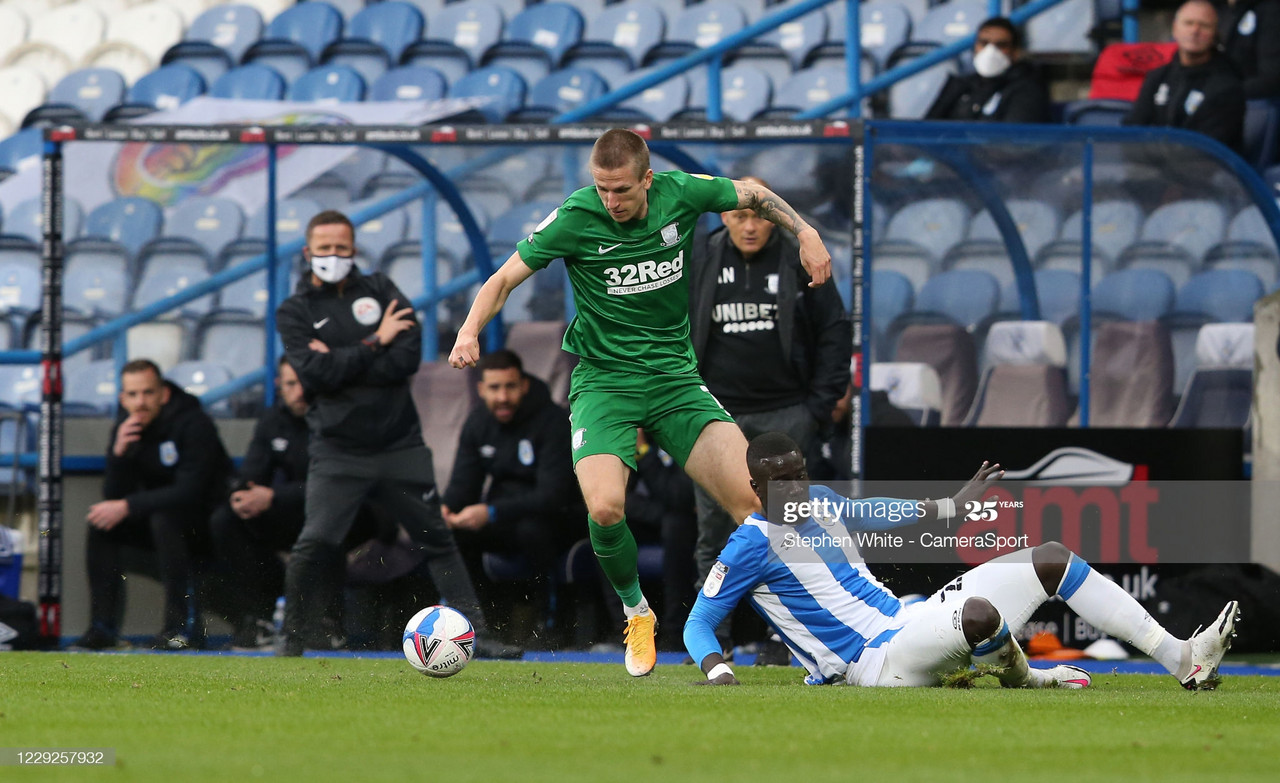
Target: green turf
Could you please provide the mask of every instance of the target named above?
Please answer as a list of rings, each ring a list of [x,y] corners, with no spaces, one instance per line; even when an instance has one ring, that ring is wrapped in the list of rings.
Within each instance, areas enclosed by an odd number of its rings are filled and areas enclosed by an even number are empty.
[[[969,690],[802,687],[798,669],[739,669],[741,688],[692,687],[693,667],[659,667],[649,679],[632,680],[619,665],[475,662],[453,679],[432,681],[397,660],[7,653],[0,656],[0,747],[114,747],[119,761],[116,769],[0,769],[0,780],[342,781],[578,781],[638,783],[685,781],[1078,780],[1277,780],[1280,776],[1280,678],[1232,677],[1216,692],[1186,693],[1168,676],[1098,675],[1088,691],[1009,691],[984,685]]]

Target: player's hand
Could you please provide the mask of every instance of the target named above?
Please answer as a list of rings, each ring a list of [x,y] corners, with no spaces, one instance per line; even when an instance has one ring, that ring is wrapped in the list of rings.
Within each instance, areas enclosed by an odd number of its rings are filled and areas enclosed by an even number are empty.
[[[692,683],[695,685],[703,686],[732,685],[741,685],[731,671],[720,675],[713,679],[705,679]]]
[[[112,450],[114,456],[122,458],[130,445],[140,440],[143,424],[131,414],[121,424],[117,431]]]
[[[460,369],[475,366],[480,356],[479,336],[460,331],[458,335],[453,348],[449,356],[449,363],[452,367]]]
[[[313,351],[324,354],[331,352],[326,344],[317,338],[313,338],[308,344],[308,348]]]
[[[801,232],[798,238],[800,247],[799,254],[802,265],[811,278],[809,288],[817,288],[827,282],[831,275],[831,256],[815,229],[810,228]]]
[[[471,530],[479,530],[489,523],[489,514],[487,504],[474,504],[465,507],[459,511],[450,515],[452,519],[446,516],[446,522],[452,529]]]
[[[952,498],[955,505],[957,514],[962,514],[968,502],[984,500],[992,484],[1004,477],[1004,471],[998,463],[991,463],[984,461],[974,477],[959,490]]]
[[[258,516],[270,508],[274,498],[274,489],[267,487],[259,486],[250,481],[246,489],[232,493],[230,497],[230,504],[234,512],[240,519],[250,519]]]
[[[99,530],[108,531],[120,524],[128,515],[129,509],[127,500],[107,500],[96,503],[91,506],[85,518],[91,526]]]
[[[393,299],[384,311],[382,319],[375,335],[380,344],[384,346],[390,345],[393,340],[400,334],[414,327],[415,323],[413,319],[413,307],[410,306],[397,310],[398,300]]]

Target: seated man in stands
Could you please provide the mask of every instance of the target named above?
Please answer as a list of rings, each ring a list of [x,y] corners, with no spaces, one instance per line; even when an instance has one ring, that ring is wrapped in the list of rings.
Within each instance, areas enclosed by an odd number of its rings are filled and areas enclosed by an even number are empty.
[[[1223,51],[1242,77],[1245,99],[1280,98],[1280,0],[1217,0],[1216,5],[1219,17],[1218,34]]]
[[[198,553],[207,548],[209,514],[223,496],[232,465],[212,419],[203,411],[199,400],[163,377],[158,367],[148,359],[135,359],[121,368],[119,397],[120,409],[106,458],[103,499],[89,508],[86,553],[90,589],[91,627],[73,646],[80,649],[101,650],[121,647],[118,634],[124,607],[124,546],[140,546],[155,549],[165,594],[162,628],[153,641],[154,649],[177,650],[203,647],[205,632],[196,601]]]
[[[1173,23],[1173,36],[1179,50],[1171,62],[1148,73],[1138,97],[1123,124],[1135,126],[1155,126],[1183,128],[1200,132],[1238,151],[1242,148],[1245,97],[1241,80],[1228,59],[1217,48],[1218,16],[1212,4],[1206,0],[1188,0],[1179,7]]]
[[[929,120],[953,120],[1022,123],[1043,123],[1049,121],[1050,102],[1047,89],[1036,66],[1024,58],[1021,35],[1011,21],[1003,17],[992,17],[981,24],[976,35],[973,52],[974,74],[950,76],[925,116]]]

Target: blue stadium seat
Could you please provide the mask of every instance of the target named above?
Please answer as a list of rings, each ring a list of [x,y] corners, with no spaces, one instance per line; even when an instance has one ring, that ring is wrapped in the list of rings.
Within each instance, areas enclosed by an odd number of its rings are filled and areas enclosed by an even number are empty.
[[[373,177],[381,173],[385,169],[388,158],[387,154],[381,151],[362,147],[356,147],[336,166],[330,171],[346,182],[348,191],[354,194],[361,194],[366,183]],[[370,100],[381,100],[372,96]]]
[[[918,292],[913,313],[925,314],[929,313],[940,314],[956,324],[971,330],[995,312],[999,302],[1000,290],[998,282],[990,275],[984,272],[969,270],[957,270],[935,274]]]
[[[163,222],[163,213],[155,202],[139,197],[123,197],[105,203],[94,209],[86,219],[85,236],[110,240],[119,244],[135,255],[146,242],[160,235]]]
[[[535,84],[560,65],[566,52],[581,40],[584,25],[582,17],[576,8],[563,2],[548,1],[529,6],[508,22],[502,40],[484,54],[483,61],[485,65],[505,65],[519,72],[527,84]]]
[[[255,63],[272,67],[288,82],[292,82],[317,64],[324,49],[340,37],[343,23],[341,14],[331,6],[318,0],[292,5],[272,20],[260,40],[250,46],[241,59],[244,64]]]
[[[534,229],[554,210],[561,204],[553,202],[535,202],[517,206],[495,218],[489,226],[488,235],[491,245],[513,246],[533,233]]]
[[[130,296],[130,253],[119,244],[106,240],[84,238],[67,244],[65,255],[64,288],[64,307],[84,315],[104,317],[114,317],[124,312]]]
[[[671,20],[664,43],[649,52],[646,63],[650,64],[679,58],[695,51],[709,47],[744,28],[747,23],[743,11],[734,3],[729,0],[704,0],[704,2],[689,6]],[[698,69],[690,69],[689,78],[697,78]]]
[[[206,85],[211,85],[240,62],[247,49],[261,37],[264,24],[259,10],[247,5],[220,5],[201,13],[192,23],[183,40],[171,47],[163,56],[162,63],[181,62],[197,70],[201,75]]]
[[[1071,318],[1079,314],[1080,290],[1080,274],[1074,271],[1059,269],[1037,269],[1034,273],[1035,284],[1041,319],[1054,323],[1060,327]],[[1002,286],[999,310],[1005,313],[1020,313],[1021,306],[1019,292],[1015,281]]]
[[[286,99],[293,101],[332,103],[358,102],[364,99],[365,85],[359,73],[349,67],[342,65],[324,65],[313,69],[295,80],[288,90]]]
[[[789,114],[807,110],[845,94],[849,91],[847,71],[843,66],[821,65],[804,69],[795,73],[790,79],[775,88],[773,102],[773,114]]]
[[[266,316],[268,298],[266,270],[260,270],[224,286],[219,293],[219,310],[232,310],[250,315],[258,320]],[[258,240],[238,240],[228,245],[223,251],[217,262],[220,269],[228,269],[266,252],[267,248],[265,242]],[[280,302],[293,292],[291,290],[278,292]]]
[[[912,242],[904,240],[885,240],[874,243],[870,257],[872,257],[874,269],[896,272],[908,279],[914,289],[918,291],[938,268],[938,261],[934,259],[929,250]]]
[[[304,237],[307,224],[322,209],[319,205],[309,199],[291,198],[277,203],[276,220],[277,243],[281,244]],[[251,217],[244,234],[246,239],[264,239],[267,234],[267,222],[266,205],[264,204]]]
[[[953,61],[944,61],[893,85],[889,92],[889,115],[895,119],[923,119],[949,77],[958,71]],[[909,58],[900,59],[894,58],[889,67],[905,64]]]
[[[92,316],[86,316],[64,309],[62,321],[62,337],[64,346],[73,340],[83,336],[102,323]],[[72,354],[63,354],[63,369],[64,377],[93,360],[99,358],[106,343],[100,343]],[[25,328],[25,347],[30,350],[40,350],[40,319],[38,313],[34,313],[27,321]]]
[[[773,88],[769,75],[754,65],[740,60],[733,65],[721,71],[721,109],[725,120],[743,122],[751,121],[765,112],[770,106],[773,96]],[[681,118],[691,119],[698,117],[706,118],[708,87],[707,79],[693,79],[690,85],[689,108]]]
[[[1256,99],[1247,101],[1244,123],[1244,146],[1242,157],[1260,171],[1265,169],[1280,159],[1277,153],[1280,148],[1280,99]]]
[[[890,324],[901,315],[912,310],[914,299],[913,284],[903,275],[892,270],[876,269],[872,271],[870,284],[871,304],[870,309],[874,355],[883,356],[889,348],[883,342]]]
[[[1097,22],[1095,11],[1096,0],[1066,0],[1028,20],[1025,27],[1026,50],[1030,52],[1039,53],[1093,55],[1097,49],[1090,37]]]
[[[1208,249],[1221,242],[1225,235],[1228,219],[1225,209],[1218,201],[1207,199],[1187,199],[1166,204],[1153,211],[1143,225],[1141,240],[1151,242],[1163,242],[1185,249],[1195,262],[1203,259]]]
[[[1088,99],[1070,102],[1064,107],[1064,120],[1068,125],[1110,127],[1119,127],[1132,108],[1131,102],[1111,99]]]
[[[294,198],[301,198],[313,201],[323,209],[346,210],[351,200],[351,193],[345,180],[331,171],[325,171],[290,195]]]
[[[365,7],[348,24],[344,37],[328,46],[322,56],[323,63],[346,65],[355,69],[370,85],[398,62],[408,46],[421,38],[424,25],[423,15],[414,5],[398,0],[387,0]]]
[[[43,217],[41,199],[37,197],[21,201],[7,217],[4,222],[4,233],[11,235],[24,237],[38,245],[42,241]],[[63,242],[69,242],[80,237],[84,219],[83,209],[78,201],[69,197],[64,197],[63,206]]]
[[[451,66],[442,67],[427,57],[456,59],[459,52],[464,54],[469,67],[479,64],[487,51],[501,39],[504,22],[503,14],[499,7],[488,0],[465,0],[449,4],[429,18],[424,40],[408,47],[402,56],[402,64],[426,64],[439,69],[453,82],[456,78]]]
[[[33,165],[42,153],[43,147],[43,131],[36,128],[25,128],[0,141],[0,170],[15,172],[22,168]]]
[[[992,275],[1002,287],[1015,279],[1011,260],[1007,249],[1003,243],[998,241],[969,239],[961,241],[950,248],[942,261],[941,268],[944,270],[959,269],[980,270]]]
[[[1251,272],[1238,269],[1218,269],[1201,272],[1195,275],[1178,290],[1175,305],[1175,313],[1198,314],[1218,322],[1244,322],[1253,320],[1253,304],[1265,294],[1263,283]]]
[[[934,198],[908,204],[891,217],[885,232],[885,240],[900,240],[914,243],[928,250],[936,260],[941,260],[952,246],[968,235],[970,216],[968,208],[958,200],[946,198]]]
[[[435,232],[437,248],[460,262],[466,261],[471,255],[471,245],[457,216],[446,202],[438,200],[435,212]],[[405,239],[414,240],[421,240],[421,220],[410,220]],[[489,223],[489,216],[482,211],[476,211],[474,216],[482,234],[486,233]]]
[[[1043,246],[1057,239],[1061,227],[1062,219],[1061,213],[1053,206],[1043,201],[1028,199],[1011,199],[1005,204],[1017,227],[1029,258],[1034,259]],[[985,209],[972,220],[969,231],[969,239],[1002,241],[991,213]]]
[[[174,109],[205,92],[206,84],[200,73],[186,64],[175,62],[163,66],[139,79],[128,91],[124,103],[111,109],[106,117],[108,121],[140,116],[158,110]]]
[[[42,286],[41,256],[39,247],[26,238],[9,235],[0,235],[0,314],[7,316],[18,315],[23,316],[40,309]]]
[[[514,117],[512,121],[533,121],[548,120],[566,112],[577,108],[604,95],[609,89],[607,82],[592,69],[578,67],[567,67],[554,72],[537,82],[530,91],[526,99],[525,108]]]
[[[436,69],[423,65],[412,65],[395,68],[387,71],[372,83],[367,98],[372,101],[426,101],[439,100],[447,94],[448,84],[444,76]]]
[[[739,159],[731,170],[738,176],[754,175],[767,182],[774,191],[785,198],[795,208],[806,211],[819,202],[824,195],[819,186],[819,170],[821,159],[818,148],[812,145],[781,145],[776,148],[762,150],[747,158]]]
[[[118,71],[108,68],[85,68],[70,73],[59,81],[49,93],[43,105],[32,110],[24,121],[25,125],[33,124],[36,119],[44,115],[53,117],[58,110],[71,110],[85,121],[100,123],[108,110],[122,101],[125,96],[125,81]]]
[[[470,193],[483,186],[499,189],[508,194],[513,203],[524,201],[526,192],[547,175],[549,154],[548,150],[535,148],[511,155],[465,178],[461,183],[461,188],[466,192]]]
[[[607,7],[603,12],[588,18],[584,40],[566,54],[566,64],[589,68],[596,71],[611,85],[620,84],[627,74],[640,66],[652,50],[664,41],[667,22],[661,10],[651,4],[619,3]]]
[[[669,79],[651,87],[625,100],[615,107],[601,112],[598,116],[604,117],[616,122],[635,121],[649,121],[666,122],[687,108],[689,90],[689,79],[683,74],[676,74]],[[634,73],[629,81],[646,75],[661,66],[656,66]],[[612,85],[615,89],[620,85]]]
[[[185,238],[199,244],[211,258],[216,258],[227,244],[240,238],[244,225],[244,215],[238,204],[232,200],[220,197],[191,197],[182,201],[177,205],[167,221],[166,232],[168,236]]]
[[[423,289],[421,243],[408,240],[391,247],[384,258],[384,272],[408,298],[414,299],[422,295]],[[437,323],[446,325],[456,323],[459,311],[464,315],[471,295],[465,292],[447,302],[442,302],[437,311]],[[437,255],[436,279],[438,285],[445,283],[454,275],[451,258],[442,253]]]
[[[188,393],[199,397],[233,380],[233,376],[230,369],[220,364],[207,361],[192,360],[178,363],[165,373],[168,379]],[[204,405],[205,410],[214,416],[228,417],[233,413],[231,403],[227,398],[214,403]]]
[[[41,397],[41,380],[39,368],[34,365],[0,365],[0,404],[11,409],[31,409],[38,408]]]
[[[230,370],[233,376],[239,376],[260,368],[265,362],[267,333],[261,320],[237,312],[215,311],[201,321],[197,335],[195,357],[197,361],[216,363]]]
[[[85,365],[67,373],[64,395],[68,415],[95,416],[110,416],[114,412],[118,395],[118,381],[115,363],[113,359],[103,359],[90,362]]]
[[[281,100],[285,92],[285,81],[275,70],[264,65],[252,64],[242,66],[226,72],[213,83],[209,90],[208,96],[218,98],[252,100]]]
[[[487,66],[474,70],[453,84],[449,92],[450,98],[488,97],[494,100],[478,109],[488,121],[497,123],[505,121],[506,117],[524,106],[526,86],[522,77],[515,71],[504,66]]]
[[[862,5],[859,14],[861,26],[861,49],[870,55],[882,71],[887,67],[890,56],[902,45],[912,38],[912,21],[906,8],[893,0],[873,0]],[[828,30],[828,41],[839,42],[840,53],[843,54],[844,28]]]
[[[950,44],[976,32],[978,25],[989,16],[989,6],[986,0],[950,0],[949,2],[933,7],[913,29],[911,33],[911,42],[944,45]]]
[[[835,34],[830,30],[827,17],[821,8],[761,35],[756,41],[777,48],[790,60],[791,70],[800,70],[814,53],[828,40],[843,40],[843,36]],[[765,7],[765,13],[769,14],[781,9],[781,5]],[[748,13],[748,19],[753,22],[759,20]],[[744,52],[744,57],[748,57],[749,46]],[[862,14],[866,14],[865,6]]]
[[[1108,261],[1115,261],[1127,247],[1137,240],[1144,218],[1143,210],[1134,200],[1110,199],[1094,202],[1091,218],[1092,226],[1092,243],[1106,254]],[[1079,241],[1082,237],[1082,211],[1076,211],[1063,222],[1060,234],[1061,239]]]
[[[338,11],[342,17],[345,25],[349,26],[356,16],[367,7],[365,0],[324,0]]]
[[[415,207],[402,207],[356,227],[356,244],[358,251],[373,261],[376,267],[388,248],[404,239],[409,220],[408,210]],[[348,211],[353,214],[370,203],[352,203]],[[420,208],[415,211],[420,214]]]
[[[1176,289],[1168,275],[1158,269],[1123,269],[1109,275],[1093,287],[1091,295],[1092,312],[1096,315],[1103,315],[1124,320],[1141,321],[1155,321],[1172,311],[1176,297]]]
[[[1194,273],[1200,269],[1200,264],[1183,248],[1164,242],[1139,242],[1124,250],[1117,261],[1116,269],[1154,269],[1167,275],[1176,288],[1187,282]]]
[[[140,253],[138,265],[139,281],[133,297],[132,308],[136,310],[179,292],[208,278],[211,264],[209,257],[201,247],[192,241],[183,239],[158,239],[148,244]],[[167,319],[177,317],[200,317],[213,307],[213,294],[189,302],[158,317]]]

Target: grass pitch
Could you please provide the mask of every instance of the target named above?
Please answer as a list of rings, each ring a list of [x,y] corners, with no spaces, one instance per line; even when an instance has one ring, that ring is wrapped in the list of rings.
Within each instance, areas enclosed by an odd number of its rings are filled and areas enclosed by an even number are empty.
[[[699,674],[693,667],[659,666],[652,677],[633,681],[619,665],[474,662],[451,680],[434,680],[415,673],[404,660],[335,658],[283,659],[209,656],[7,653],[0,656],[0,747],[114,747],[118,764],[112,768],[5,768],[0,775],[6,781],[84,780],[250,781],[255,780],[358,781],[390,780],[507,781],[751,781],[1044,780],[1275,780],[1280,778],[1280,677],[1228,677],[1217,692],[1188,693],[1167,676],[1102,674],[1087,691],[1006,691],[985,682],[970,690],[805,687],[799,670],[738,667],[741,688],[692,687]]]

